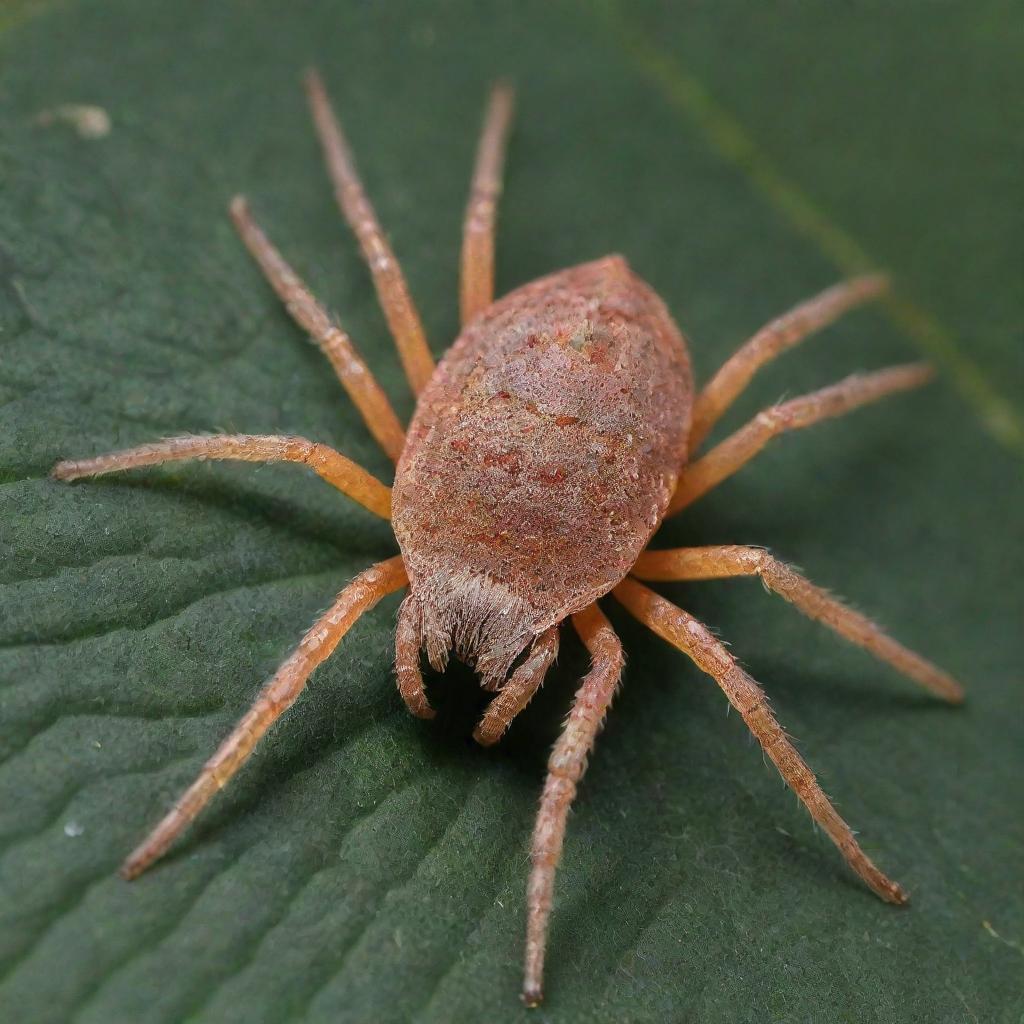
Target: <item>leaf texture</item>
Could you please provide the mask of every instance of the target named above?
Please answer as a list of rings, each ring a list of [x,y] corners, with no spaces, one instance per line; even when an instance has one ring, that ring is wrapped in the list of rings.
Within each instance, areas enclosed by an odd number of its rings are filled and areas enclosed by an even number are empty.
[[[75,2],[19,5],[0,21],[0,978],[2,1017],[19,1022],[549,1021],[1019,1021],[1024,944],[1020,607],[1024,598],[1020,240],[1020,138],[1008,97],[1020,85],[1008,4],[886,4],[415,4]],[[335,211],[303,102],[300,73],[315,62],[324,72],[438,355],[457,332],[456,274],[461,212],[488,82],[509,75],[520,93],[498,232],[499,291],[563,266],[619,250],[664,297],[688,335],[703,379],[759,324],[863,263],[885,264],[896,277],[896,306],[860,311],[762,374],[722,432],[773,400],[924,352],[943,371],[933,387],[784,440],[662,532],[657,544],[762,543],[877,618],[968,684],[967,707],[951,711],[744,581],[662,587],[730,641],[875,859],[913,893],[906,911],[885,907],[859,886],[770,768],[710,680],[606,602],[630,655],[624,684],[577,801],[558,883],[545,1007],[530,1013],[518,1005],[528,839],[548,751],[587,659],[570,636],[543,692],[493,752],[468,739],[484,699],[464,669],[430,680],[439,720],[423,724],[405,715],[391,678],[394,598],[359,623],[231,787],[162,864],[131,886],[115,876],[120,860],[192,776],[317,613],[358,570],[396,550],[387,526],[293,466],[181,465],[68,486],[47,479],[52,462],[188,431],[291,432],[329,443],[386,480],[390,469],[317,352],[288,321],[230,229],[225,203],[242,190],[278,245],[344,323],[404,417],[413,407],[357,248]],[[62,109],[84,103],[107,113],[110,133],[90,138]]]

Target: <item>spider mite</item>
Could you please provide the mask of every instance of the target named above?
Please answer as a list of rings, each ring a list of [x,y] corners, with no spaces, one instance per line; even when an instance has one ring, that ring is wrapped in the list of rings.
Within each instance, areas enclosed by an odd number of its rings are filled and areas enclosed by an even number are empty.
[[[702,623],[640,582],[754,576],[795,606],[951,703],[963,700],[958,683],[761,548],[731,545],[647,550],[662,519],[679,512],[743,466],[775,437],[926,382],[931,371],[919,363],[863,374],[769,408],[701,455],[707,434],[761,366],[885,288],[884,278],[865,276],[832,287],[757,331],[696,394],[685,340],[659,297],[616,254],[552,274],[493,301],[494,228],[513,99],[509,86],[498,84],[490,97],[465,214],[461,263],[461,333],[436,369],[406,282],[360,183],[350,150],[317,73],[306,76],[309,102],[339,206],[358,239],[418,406],[406,432],[345,330],[332,320],[255,223],[243,197],[232,200],[230,213],[241,238],[298,325],[321,347],[373,436],[397,465],[392,489],[330,447],[297,437],[240,435],[183,436],[53,467],[62,481],[188,458],[302,463],[373,513],[391,520],[401,553],[366,569],[338,594],[171,810],[123,864],[122,876],[132,880],[158,859],[244,763],[263,734],[297,700],[314,668],[327,658],[356,620],[383,597],[408,585],[395,631],[398,691],[415,716],[433,717],[421,676],[421,651],[439,672],[452,653],[476,669],[483,687],[495,694],[473,735],[482,745],[494,744],[535,694],[558,651],[560,626],[568,619],[592,657],[550,758],[531,846],[523,998],[531,1006],[541,1002],[546,935],[569,808],[623,669],[623,647],[597,601],[610,593],[634,616],[712,675],[795,793],[869,888],[888,903],[904,903],[908,896],[867,857],[778,723],[761,688]]]

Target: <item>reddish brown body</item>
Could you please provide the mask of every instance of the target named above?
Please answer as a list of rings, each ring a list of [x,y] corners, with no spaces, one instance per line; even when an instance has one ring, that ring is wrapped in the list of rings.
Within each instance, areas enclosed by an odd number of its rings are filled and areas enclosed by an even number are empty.
[[[659,297],[616,255],[541,278],[503,297],[468,324],[440,364],[420,399],[397,470],[393,491],[393,523],[411,583],[409,603],[415,607],[431,662],[441,667],[450,648],[479,669],[485,686],[497,686],[523,648],[544,630],[594,602],[623,579],[663,518],[685,458],[693,395],[691,367],[684,339]]]

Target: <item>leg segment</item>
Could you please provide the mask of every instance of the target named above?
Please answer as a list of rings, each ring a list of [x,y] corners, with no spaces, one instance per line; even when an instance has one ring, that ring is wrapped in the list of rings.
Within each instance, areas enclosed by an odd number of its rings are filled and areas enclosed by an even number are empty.
[[[514,95],[510,85],[499,83],[492,90],[478,151],[464,222],[461,261],[461,281],[460,298],[461,320],[463,326],[493,301],[494,283],[494,238],[497,203],[502,189],[502,173],[507,137],[513,111]]]
[[[401,605],[396,629],[396,675],[399,691],[411,713],[420,718],[431,719],[436,713],[426,698],[420,665],[421,651],[423,643],[423,619],[421,606],[411,593]]]
[[[527,894],[527,932],[522,1000],[530,1007],[542,1002],[542,982],[548,923],[552,906],[555,872],[560,860],[569,809],[586,768],[587,759],[603,721],[621,675],[624,661],[621,644],[610,623],[595,603],[573,616],[573,624],[591,655],[591,669],[582,682],[569,715],[549,760],[548,771],[532,841],[531,858],[532,865]]]
[[[245,199],[237,195],[230,204],[230,213],[238,233],[295,322],[308,332],[330,361],[340,381],[359,411],[370,432],[393,461],[397,461],[404,445],[404,431],[386,395],[363,360],[356,351],[349,336],[331,318],[269,240],[252,217]]]
[[[408,581],[401,557],[397,556],[369,568],[354,579],[338,596],[331,608],[317,621],[263,689],[251,708],[205,766],[196,780],[177,801],[172,809],[120,868],[123,878],[133,879],[164,854],[178,835],[182,833],[217,792],[223,788],[249,757],[259,740],[273,724],[296,700],[313,670],[330,655],[357,619],[387,594],[397,590]]]
[[[256,462],[289,461],[309,466],[330,484],[382,518],[390,519],[391,490],[355,463],[331,448],[299,437],[246,435],[213,435],[172,438],[82,460],[61,461],[53,467],[51,474],[55,479],[68,481],[123,470],[157,465],[165,462],[191,460],[232,460]]]
[[[836,417],[896,392],[916,388],[931,379],[933,372],[926,364],[910,364],[861,375],[853,375],[833,385],[766,409],[695,462],[684,468],[666,515],[673,515],[696,500],[735,472],[762,450],[770,440],[788,431],[807,427],[824,419]]]
[[[894,640],[869,619],[845,605],[760,548],[729,545],[643,552],[631,572],[640,579],[675,581],[712,579],[739,576],[759,576],[767,587],[793,604],[807,616],[822,623],[851,642],[863,648],[947,701],[958,703],[963,701],[963,690],[952,677]]]
[[[888,902],[902,905],[907,899],[905,892],[879,870],[861,849],[849,827],[836,811],[811,772],[776,721],[761,687],[737,665],[723,644],[698,620],[634,580],[627,578],[613,590],[615,597],[640,621],[691,658],[700,669],[713,677],[756,737],[787,783],[839,849],[850,866],[879,897]]]
[[[536,638],[528,656],[515,670],[491,702],[484,716],[473,734],[475,740],[486,747],[498,742],[514,719],[528,704],[542,683],[549,668],[557,656],[559,645],[558,625],[554,625]]]
[[[412,301],[403,273],[386,239],[360,181],[348,143],[332,110],[321,79],[315,70],[306,75],[306,89],[315,124],[339,206],[357,238],[372,275],[379,300],[397,347],[404,370],[415,394],[421,392],[433,373],[434,365],[419,315]]]
[[[806,301],[764,326],[731,357],[712,378],[697,397],[690,439],[690,450],[695,451],[720,417],[746,387],[758,369],[815,332],[827,326],[851,309],[877,297],[888,288],[888,279],[881,275],[870,275],[842,282]]]

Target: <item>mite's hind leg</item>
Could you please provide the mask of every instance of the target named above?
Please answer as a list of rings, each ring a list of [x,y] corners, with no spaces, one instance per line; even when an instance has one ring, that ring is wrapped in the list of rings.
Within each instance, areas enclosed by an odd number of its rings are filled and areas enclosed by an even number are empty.
[[[736,664],[724,645],[698,620],[634,580],[627,578],[614,589],[613,594],[636,618],[691,658],[701,670],[713,677],[756,737],[787,783],[839,849],[851,867],[874,892],[885,901],[898,904],[906,902],[907,896],[900,886],[885,876],[863,852],[849,827],[836,811],[820,787],[815,777],[776,721],[762,688]]]
[[[176,837],[184,831],[217,792],[223,788],[249,757],[257,743],[273,724],[296,700],[313,670],[330,655],[358,618],[385,596],[406,584],[407,577],[401,555],[369,567],[358,576],[339,594],[331,607],[306,634],[296,649],[264,687],[251,708],[205,766],[196,780],[177,801],[172,809],[125,862],[121,870],[122,877],[133,879],[164,854]]]
[[[815,332],[827,326],[851,309],[877,297],[888,288],[888,279],[881,275],[870,275],[842,282],[807,300],[764,326],[735,352],[702,389],[695,402],[689,443],[691,452],[695,451],[720,417],[746,387],[758,369]]]
[[[528,704],[542,683],[549,668],[556,659],[559,647],[558,625],[554,625],[536,638],[527,657],[515,670],[491,702],[485,714],[473,734],[475,740],[486,747],[492,745],[500,739],[513,720]]]
[[[815,619],[944,699],[954,703],[963,702],[963,690],[951,676],[893,639],[868,618],[850,608],[761,548],[728,545],[651,551],[642,553],[630,573],[641,579],[656,581],[676,581],[701,580],[740,576],[759,576],[766,587],[794,605],[809,618]]]
[[[825,419],[839,416],[891,394],[919,387],[932,378],[933,372],[929,366],[919,363],[893,367],[868,374],[855,374],[833,385],[768,408],[697,460],[684,468],[666,514],[673,515],[703,495],[739,469],[763,449],[770,440],[786,432],[807,427]]]
[[[527,931],[523,991],[523,1000],[529,1007],[541,1003],[544,960],[548,926],[552,905],[555,874],[561,855],[568,813],[579,782],[585,771],[588,757],[615,691],[623,666],[623,654],[621,644],[611,625],[597,605],[594,604],[573,616],[573,624],[591,656],[592,668],[582,682],[560,736],[549,759],[548,772],[532,839],[530,876],[527,893]]]
[[[340,491],[381,517],[390,519],[391,492],[389,488],[352,461],[329,447],[298,437],[246,435],[213,435],[172,438],[82,460],[70,460],[57,463],[50,472],[54,478],[67,481],[135,468],[158,465],[169,461],[200,460],[235,460],[255,462],[289,461],[308,466]]]
[[[463,227],[461,262],[460,303],[461,321],[463,326],[494,300],[494,240],[497,205],[502,186],[502,176],[506,145],[514,104],[513,90],[507,84],[499,83],[492,89],[478,150]]]
[[[348,334],[334,322],[263,232],[252,216],[244,197],[236,196],[230,204],[231,217],[241,238],[295,322],[309,333],[331,363],[341,383],[360,413],[370,432],[390,458],[396,463],[404,446],[404,431],[386,395],[356,350]]]
[[[338,204],[357,238],[372,275],[378,298],[396,345],[406,375],[416,395],[421,392],[433,373],[434,364],[419,315],[413,302],[401,268],[377,220],[376,215],[359,179],[350,149],[331,107],[322,82],[316,71],[309,71],[306,77],[306,89],[312,113]]]

